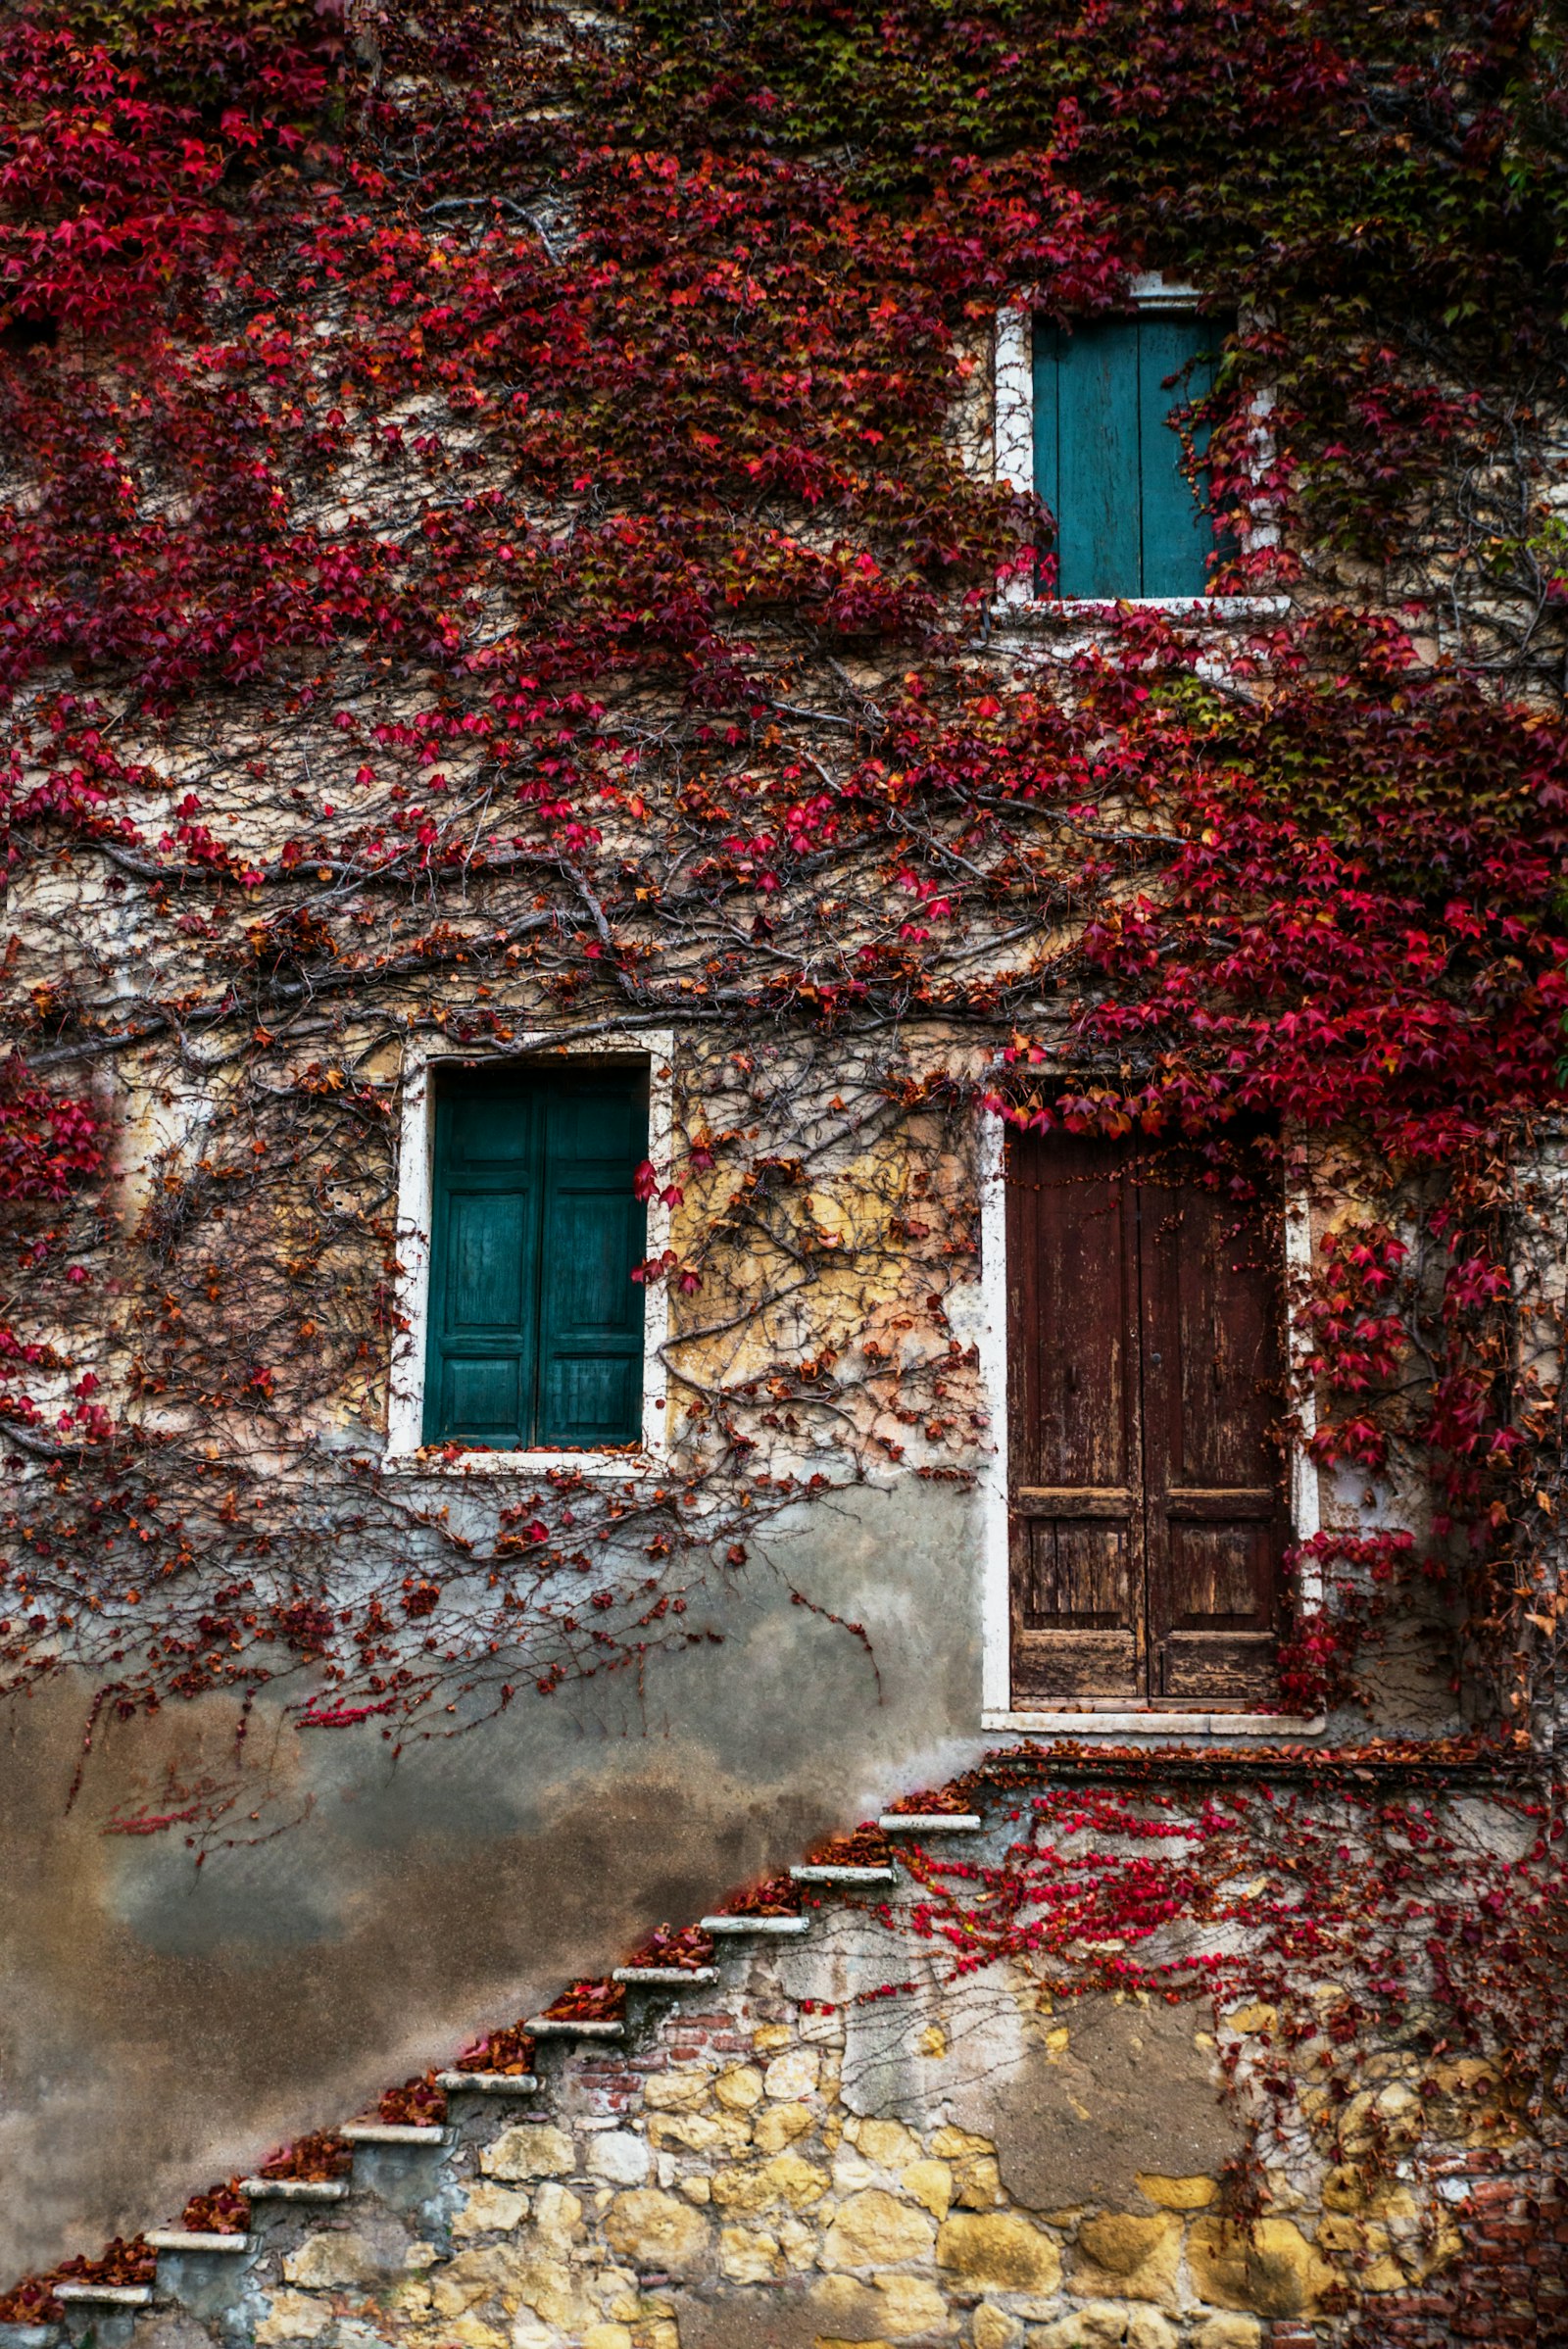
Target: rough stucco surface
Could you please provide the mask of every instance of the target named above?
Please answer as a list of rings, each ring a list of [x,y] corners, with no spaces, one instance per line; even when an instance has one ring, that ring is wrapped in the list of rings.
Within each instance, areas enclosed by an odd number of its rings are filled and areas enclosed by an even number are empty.
[[[62,1684],[2,1715],[0,1961],[8,1992],[0,2016],[0,2271],[9,2276],[166,2216],[194,2185],[249,2165],[280,2138],[344,2118],[388,2081],[450,2054],[481,2026],[514,2021],[578,1972],[602,1973],[661,1920],[693,1918],[733,1886],[908,1786],[946,1775],[972,1757],[979,1712],[978,1589],[952,1562],[977,1553],[968,1499],[958,1493],[907,1488],[853,1493],[814,1513],[809,1542],[783,1535],[761,1545],[747,1590],[703,1611],[725,1639],[648,1673],[522,1704],[472,1736],[413,1746],[393,1768],[378,1737],[351,1732],[283,1742],[303,1816],[286,1834],[193,1864],[177,1833],[125,1838],[100,1832],[117,1801],[156,1804],[166,1772],[224,1774],[232,1719],[216,1707],[167,1713],[148,1730],[112,1735],[78,1804],[67,1809],[86,1706],[80,1690]],[[790,1603],[790,1588],[867,1627],[873,1654],[818,1615]]]
[[[954,1974],[893,1907],[886,1922],[835,1892],[823,1896],[802,1937],[727,1944],[716,1986],[637,1993],[624,2044],[544,2042],[538,2090],[524,2100],[454,2099],[440,2146],[361,2150],[349,2200],[312,2208],[255,2202],[245,2255],[169,2254],[159,2265],[159,2308],[95,2317],[98,2349],[285,2349],[298,2342],[366,2349],[830,2349],[833,2343],[954,2343],[954,2349],[1261,2349],[1270,2325],[1323,2322],[1351,2283],[1377,2311],[1445,2272],[1459,2240],[1430,2178],[1399,2183],[1387,2163],[1400,2125],[1349,2131],[1337,2166],[1304,2134],[1265,2130],[1257,2140],[1264,2214],[1249,2231],[1227,2216],[1227,2163],[1242,2141],[1252,2060],[1277,2065],[1264,2008],[1165,2007],[1108,1994],[1059,2004],[1022,1973]],[[1455,2150],[1493,2140],[1456,2107]],[[858,2003],[859,1992],[895,1980],[915,1984],[906,1996]],[[1221,2085],[1228,2058],[1241,2083],[1234,2098]]]
[[[69,1809],[86,1705],[67,1682],[0,1714],[1,1963],[8,1995],[0,2012],[0,2270],[10,2276],[168,2217],[193,2188],[251,2167],[275,2142],[351,2115],[387,2083],[451,2055],[480,2029],[517,2020],[577,1974],[603,1974],[660,1922],[695,1918],[732,1887],[904,1791],[960,1770],[981,1751],[976,1503],[961,1492],[905,1481],[894,1490],[844,1493],[754,1545],[754,1572],[693,1616],[722,1632],[722,1643],[615,1681],[567,1687],[465,1736],[412,1745],[395,1765],[373,1733],[277,1739],[285,1832],[247,1846],[248,1822],[198,1869],[179,1837],[104,1835],[115,1805],[159,1807],[166,1786],[231,1774],[233,1714],[212,1703],[110,1735]],[[1106,2018],[1091,2051],[1041,2074],[1006,2001],[985,2032],[973,2012],[964,2054],[943,2068],[912,2051],[926,2024],[909,2005],[853,2010],[845,2071],[848,2109],[878,2117],[919,2111],[939,2088],[963,2126],[996,2136],[1009,2190],[1048,2203],[1074,2178],[1112,2196],[1152,2159],[1194,2170],[1212,2167],[1223,2125],[1192,2097],[1193,2058],[1157,2017],[1133,2046],[1123,2019]],[[883,1977],[885,1951],[855,1952],[853,1920],[838,1918],[828,1938],[845,1995]],[[792,1590],[867,1629],[871,1651],[810,1608],[791,1604]],[[270,1735],[265,1716],[250,1732],[253,1756]]]

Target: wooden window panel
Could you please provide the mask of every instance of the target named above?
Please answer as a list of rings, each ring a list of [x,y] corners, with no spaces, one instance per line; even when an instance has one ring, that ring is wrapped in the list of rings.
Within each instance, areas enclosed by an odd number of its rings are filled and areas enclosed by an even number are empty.
[[[501,1448],[593,1448],[636,1442],[642,1431],[643,1291],[629,1277],[646,1247],[646,1210],[633,1192],[634,1171],[648,1149],[645,1072],[608,1067],[592,1071],[459,1072],[442,1080],[437,1091],[432,1209],[431,1282],[423,1441]]]
[[[1168,421],[1171,412],[1213,388],[1215,348],[1223,331],[1216,321],[1179,313],[1077,324],[1070,332],[1037,320],[1034,337],[1035,487],[1056,521],[1057,594],[1065,600],[1198,596],[1206,592],[1213,526],[1184,470],[1181,435]]]

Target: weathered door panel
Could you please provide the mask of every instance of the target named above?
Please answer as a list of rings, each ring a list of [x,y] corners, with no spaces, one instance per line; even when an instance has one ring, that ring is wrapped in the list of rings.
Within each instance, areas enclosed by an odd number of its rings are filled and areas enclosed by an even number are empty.
[[[1007,1205],[1009,1354],[1013,1400],[1009,1443],[1013,1697],[1017,1702],[1073,1695],[1136,1695],[1144,1682],[1142,1481],[1137,1364],[1137,1238],[1133,1198],[1120,1152],[1099,1140],[1020,1136],[1009,1144]]]
[[[1152,1693],[1179,1699],[1241,1703],[1266,1695],[1272,1689],[1279,1561],[1285,1536],[1280,1424],[1283,1383],[1276,1218],[1255,1201],[1239,1202],[1193,1184],[1145,1185],[1141,1200],[1142,1351]]]

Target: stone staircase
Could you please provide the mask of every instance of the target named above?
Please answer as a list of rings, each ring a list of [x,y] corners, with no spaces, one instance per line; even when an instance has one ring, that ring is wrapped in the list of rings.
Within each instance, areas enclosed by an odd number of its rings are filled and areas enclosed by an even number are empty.
[[[0,2294],[0,2349],[121,2349],[147,2311],[180,2312],[222,2341],[315,2337],[257,2330],[259,2296],[301,2281],[347,2288],[369,2281],[356,2247],[424,2224],[440,2234],[461,2181],[511,2174],[494,2149],[524,2117],[547,2132],[569,2106],[578,2131],[589,2130],[591,2174],[615,2183],[614,2156],[608,2150],[596,2171],[593,2153],[614,2136],[614,2110],[639,2094],[650,2067],[640,2060],[658,2038],[682,2042],[684,2002],[706,1990],[714,2009],[687,2034],[725,2061],[751,2055],[748,2041],[727,2038],[727,1976],[741,1977],[760,1947],[808,1937],[825,1913],[843,1902],[896,1904],[911,1848],[978,1835],[985,1825],[972,1782],[906,1800],[678,1933],[666,1927],[600,1983],[574,1982],[549,2010],[481,2042],[452,2065],[385,2092],[374,2112],[299,2141],[251,2175],[193,2197],[179,2224],[110,2245],[96,2260],[76,2259]],[[431,2244],[411,2238],[404,2258],[411,2271]],[[582,2118],[588,2104],[602,2108],[598,2120]],[[667,2282],[655,2269],[643,2281]]]

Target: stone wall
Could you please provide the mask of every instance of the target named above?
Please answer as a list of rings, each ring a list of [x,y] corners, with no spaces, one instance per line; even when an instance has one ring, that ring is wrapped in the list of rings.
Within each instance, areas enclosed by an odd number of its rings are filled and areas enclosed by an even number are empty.
[[[353,2178],[328,2207],[271,2200],[256,2181],[243,2243],[167,2242],[146,2310],[72,2303],[69,2330],[95,2325],[94,2349],[221,2349],[237,2341],[345,2349],[1285,2349],[1312,2342],[1434,2342],[1488,2337],[1549,2342],[1568,2320],[1561,2270],[1568,2219],[1550,2150],[1478,2060],[1434,2052],[1429,2015],[1367,2033],[1349,2104],[1332,2104],[1321,2045],[1260,2002],[1051,1991],[1029,1965],[975,1966],[918,1930],[919,1873],[899,1871],[896,1887],[824,1887],[790,1924],[764,1923],[720,1940],[713,1982],[632,1989],[621,2035],[542,2038],[536,2081],[506,2097],[450,2090],[444,2124],[357,2148]],[[994,1866],[1007,1837],[1004,1810],[960,1863]],[[58,2335],[39,2325],[5,2349],[49,2349]],[[1321,2014],[1342,1992],[1328,1980],[1314,1986]]]

